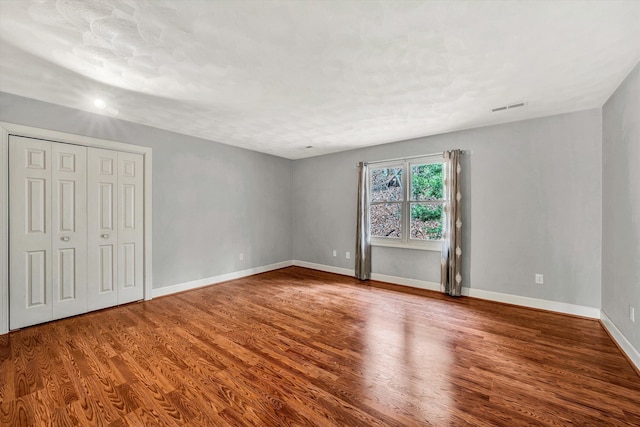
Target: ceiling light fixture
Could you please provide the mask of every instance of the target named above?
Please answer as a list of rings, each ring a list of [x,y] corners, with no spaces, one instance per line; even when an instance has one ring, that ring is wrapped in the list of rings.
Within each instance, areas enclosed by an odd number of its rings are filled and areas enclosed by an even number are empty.
[[[106,108],[106,103],[103,99],[99,98],[98,98],[94,100],[94,106],[98,109],[102,110]]]

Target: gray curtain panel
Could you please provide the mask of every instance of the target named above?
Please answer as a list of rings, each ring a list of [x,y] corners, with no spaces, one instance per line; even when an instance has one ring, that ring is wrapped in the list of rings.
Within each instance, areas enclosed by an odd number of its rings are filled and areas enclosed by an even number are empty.
[[[355,276],[361,280],[369,280],[371,273],[371,256],[370,233],[368,205],[369,205],[369,190],[368,167],[363,161],[358,164],[358,188],[357,211],[357,235],[355,263]]]
[[[462,197],[460,187],[461,181],[460,177],[461,171],[460,161],[461,151],[459,149],[448,151],[443,152],[445,168],[444,186],[445,206],[445,221],[443,225],[443,237],[441,271],[441,288],[443,292],[453,296],[460,296],[462,287],[461,264],[461,257],[462,253],[461,244],[461,231],[462,227],[461,214],[461,199]]]

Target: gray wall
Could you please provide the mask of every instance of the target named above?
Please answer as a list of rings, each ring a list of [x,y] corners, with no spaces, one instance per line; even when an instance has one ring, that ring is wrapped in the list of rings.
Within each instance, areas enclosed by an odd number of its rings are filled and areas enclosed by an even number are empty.
[[[601,213],[602,119],[600,108],[573,113],[457,132],[294,161],[294,228],[293,241],[294,259],[333,266],[354,269],[353,259],[345,260],[344,251],[355,252],[356,163],[438,152],[456,147],[471,152],[463,158],[463,229],[466,250],[463,255],[463,279],[465,287],[600,308],[602,217]],[[374,273],[439,282],[440,252],[375,247],[372,256]],[[534,285],[534,273],[544,273],[545,285]],[[333,248],[339,251],[339,257],[332,257]]]
[[[89,113],[79,111],[0,92],[0,121],[2,121],[145,146],[153,147],[153,287],[158,288],[289,260],[292,258],[292,162],[285,159]],[[244,252],[244,261],[239,260],[240,252]]]
[[[154,288],[293,259],[352,269],[354,259],[346,260],[345,251],[354,253],[355,227],[356,163],[437,152],[457,147],[471,152],[463,157],[464,183],[463,229],[465,233],[464,282],[466,287],[600,308],[602,217],[601,213],[602,117],[599,109],[450,133],[296,161],[292,161],[10,95],[0,93],[0,120],[153,147],[154,151],[154,265]],[[373,252],[373,272],[438,283],[440,252],[376,247]],[[534,285],[534,273],[544,273],[545,285]],[[245,262],[238,261],[238,253],[245,252]],[[338,250],[338,257],[332,257],[332,249]]]
[[[602,210],[603,214],[602,289],[602,309],[635,348],[640,350],[640,63],[635,68],[605,104],[603,108],[603,186]],[[632,323],[629,317],[629,305],[634,305],[636,312],[636,324]]]

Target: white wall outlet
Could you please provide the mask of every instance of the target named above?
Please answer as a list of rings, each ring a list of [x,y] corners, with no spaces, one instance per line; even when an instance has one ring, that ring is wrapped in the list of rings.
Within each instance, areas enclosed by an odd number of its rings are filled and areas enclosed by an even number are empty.
[[[535,274],[535,283],[538,284],[544,284],[544,279],[543,274]]]
[[[332,253],[334,258],[335,257],[337,256],[337,251],[334,249]]]
[[[629,308],[629,316],[631,321],[635,323],[635,309],[634,307],[630,305]]]
[[[350,255],[351,255],[349,251],[347,251],[346,254],[346,259],[350,259]]]
[[[239,260],[242,261],[244,260],[244,255],[245,254],[241,253],[239,255]]]

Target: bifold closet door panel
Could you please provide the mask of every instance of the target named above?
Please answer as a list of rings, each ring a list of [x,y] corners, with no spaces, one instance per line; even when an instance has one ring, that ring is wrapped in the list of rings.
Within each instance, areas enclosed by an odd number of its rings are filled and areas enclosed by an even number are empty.
[[[118,187],[118,153],[114,151],[92,148],[88,148],[87,210],[88,226],[88,258],[87,267],[88,271],[87,294],[88,310],[91,311],[117,305],[118,301],[117,276],[118,244],[118,199],[117,195]]]
[[[10,328],[15,329],[52,320],[53,316],[52,285],[51,202],[51,142],[15,136],[10,136],[9,143],[10,241],[10,275],[9,279],[10,307]]]
[[[87,312],[87,295],[86,291],[87,275],[87,186],[86,161],[87,147],[60,143],[52,143],[52,202],[51,223],[52,237],[52,282],[53,318],[57,319]]]
[[[137,154],[118,152],[118,217],[117,221],[118,239],[118,271],[117,276],[118,298],[118,304],[126,303],[143,299],[144,295],[143,279],[144,275],[143,266],[144,249],[143,244],[144,229],[143,202],[143,156]]]

